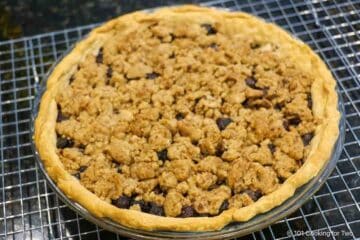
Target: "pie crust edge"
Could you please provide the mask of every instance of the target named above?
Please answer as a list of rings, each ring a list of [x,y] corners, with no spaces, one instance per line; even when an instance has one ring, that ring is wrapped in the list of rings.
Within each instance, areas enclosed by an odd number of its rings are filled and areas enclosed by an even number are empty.
[[[143,12],[137,12],[125,15],[110,21],[91,31],[89,35],[75,46],[73,50],[55,67],[47,81],[47,89],[42,97],[38,115],[35,122],[34,140],[39,154],[47,172],[61,190],[71,199],[79,203],[95,216],[109,218],[123,225],[133,228],[149,230],[192,231],[204,231],[219,230],[232,221],[244,222],[259,214],[264,213],[281,204],[293,195],[296,189],[311,180],[331,157],[332,151],[339,134],[340,113],[338,109],[338,96],[336,92],[336,82],[322,60],[307,45],[292,37],[288,33],[277,26],[245,13],[239,12],[228,12],[188,5],[179,7],[164,8],[149,15]],[[181,218],[163,217],[149,214],[138,211],[118,208],[100,199],[80,184],[78,180],[65,170],[56,152],[56,136],[55,127],[58,110],[55,100],[56,94],[68,81],[77,64],[88,54],[95,54],[107,38],[112,29],[116,28],[116,31],[126,31],[127,27],[124,23],[165,16],[169,14],[180,14],[185,12],[187,17],[203,15],[219,20],[224,19],[240,19],[244,27],[255,25],[271,33],[281,43],[291,44],[297,54],[301,57],[306,57],[312,65],[315,80],[312,85],[311,92],[313,103],[313,115],[322,119],[321,124],[317,127],[314,137],[311,142],[311,149],[307,159],[300,169],[290,177],[275,191],[262,197],[256,202],[248,206],[238,209],[229,209],[217,216],[211,217],[201,217]]]

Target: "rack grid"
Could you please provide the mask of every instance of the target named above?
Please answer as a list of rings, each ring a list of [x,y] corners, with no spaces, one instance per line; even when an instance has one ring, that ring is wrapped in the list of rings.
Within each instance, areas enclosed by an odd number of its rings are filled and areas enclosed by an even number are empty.
[[[308,1],[296,0],[291,2],[286,0],[252,1],[219,0],[205,1],[194,1],[207,6],[225,7],[234,10],[240,10],[251,13],[281,26],[311,46],[328,65],[337,81],[339,90],[344,100],[346,119],[346,134],[344,148],[335,170],[321,189],[298,210],[286,218],[260,231],[238,239],[360,239],[360,67],[360,1],[344,1],[316,0]],[[34,98],[41,80],[51,65],[74,43],[98,24],[94,24],[8,41],[0,42],[0,154],[1,158],[0,169],[0,239],[126,239],[101,229],[75,213],[63,204],[49,187],[38,169],[31,149],[30,116]],[[153,7],[168,5],[170,1],[159,1]]]

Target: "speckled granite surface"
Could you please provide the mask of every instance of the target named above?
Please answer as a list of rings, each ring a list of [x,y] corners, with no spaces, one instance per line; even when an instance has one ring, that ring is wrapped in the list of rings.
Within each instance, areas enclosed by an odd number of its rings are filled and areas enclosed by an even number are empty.
[[[172,0],[168,1],[162,0],[119,0],[117,1],[109,0],[28,0],[0,0],[0,41],[3,40],[32,35],[47,32],[99,22],[102,22],[124,13],[146,8],[156,7],[157,6],[200,2],[201,1],[181,0]]]

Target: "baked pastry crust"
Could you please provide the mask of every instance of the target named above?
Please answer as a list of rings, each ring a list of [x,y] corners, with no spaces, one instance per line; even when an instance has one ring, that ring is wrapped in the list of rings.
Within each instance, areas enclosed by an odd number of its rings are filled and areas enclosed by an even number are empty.
[[[106,217],[128,227],[151,230],[190,231],[208,231],[221,229],[227,224],[234,221],[246,221],[258,214],[264,213],[281,204],[293,195],[296,189],[313,178],[330,158],[333,147],[338,137],[340,113],[337,108],[338,98],[335,88],[336,83],[328,69],[322,61],[307,45],[292,37],[285,31],[273,24],[266,22],[248,14],[239,12],[228,12],[194,6],[180,6],[182,7],[164,8],[150,14],[143,12],[137,12],[119,17],[93,30],[85,39],[78,43],[72,51],[58,64],[49,77],[47,83],[47,89],[42,98],[38,115],[35,122],[35,143],[47,172],[65,194],[73,200],[79,203],[97,217]],[[123,33],[135,28],[140,22],[155,19],[169,19],[181,22],[195,22],[199,24],[206,22],[222,22],[229,26],[227,30],[231,33],[255,34],[260,38],[277,43],[292,53],[290,59],[298,63],[297,67],[309,73],[315,78],[311,87],[312,107],[313,115],[322,121],[317,127],[311,143],[307,159],[303,165],[274,191],[264,196],[254,203],[238,209],[232,208],[223,212],[219,216],[209,217],[196,217],[185,218],[163,217],[127,209],[120,209],[101,199],[87,189],[73,176],[65,169],[56,151],[57,137],[55,129],[58,110],[55,97],[68,83],[78,64],[89,54],[96,55],[99,50],[106,40],[112,37],[114,32]]]

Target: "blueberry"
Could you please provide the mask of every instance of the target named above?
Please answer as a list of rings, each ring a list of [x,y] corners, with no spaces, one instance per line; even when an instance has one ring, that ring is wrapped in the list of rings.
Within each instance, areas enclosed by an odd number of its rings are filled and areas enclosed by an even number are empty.
[[[172,33],[170,33],[170,38],[171,38],[170,42],[173,42],[176,38],[176,36]]]
[[[150,73],[147,73],[146,75],[146,79],[150,79],[151,80],[155,79],[160,76],[158,73],[154,72]]]
[[[196,212],[194,208],[191,206],[184,206],[183,208],[182,206],[181,214],[178,216],[182,218],[192,217],[196,216]]]
[[[103,63],[103,50],[102,46],[99,50],[98,55],[96,57],[96,63],[101,64]]]
[[[62,113],[61,105],[59,104],[57,104],[57,107],[58,113],[56,122],[60,122],[64,120],[66,120],[69,118]]]
[[[216,121],[218,127],[221,131],[225,129],[232,121],[232,119],[230,118],[218,118]]]
[[[288,123],[291,125],[295,125],[296,126],[300,124],[301,122],[301,120],[299,116],[297,116],[290,118],[288,121]]]
[[[131,203],[131,198],[126,196],[120,196],[118,199],[114,200],[112,200],[112,204],[119,208],[123,208],[128,209],[130,207]]]
[[[283,126],[285,130],[289,131],[290,130],[289,125],[288,119],[287,121],[286,118],[283,122]]]
[[[268,91],[270,88],[266,86],[262,88],[256,88],[262,90],[263,92],[263,96],[267,96],[268,92]]]
[[[248,190],[244,190],[246,191],[242,192],[248,194],[250,198],[254,201],[257,201],[262,195],[262,194],[259,190],[253,191],[249,189]]]
[[[87,168],[87,166],[80,166],[79,171],[80,173],[84,172]]]
[[[208,46],[211,48],[215,50],[218,50],[218,45],[216,43],[212,43]]]
[[[129,78],[126,74],[125,77],[127,80],[128,81],[139,80],[140,78],[139,77],[131,78]]]
[[[181,120],[185,118],[184,114],[182,113],[177,113],[175,117],[176,119],[180,121]]]
[[[225,183],[225,179],[218,179],[216,183],[218,186],[219,184],[219,186],[224,184]]]
[[[275,153],[276,149],[276,146],[274,144],[270,143],[269,142],[268,147],[271,153]]]
[[[131,205],[136,205],[137,203],[140,207],[142,212],[144,212],[148,213],[150,211],[150,207],[148,203],[143,200],[133,200],[131,203]]]
[[[74,75],[72,75],[69,79],[69,84],[71,84],[75,79]]]
[[[213,35],[217,33],[217,30],[210,24],[202,24],[201,27],[205,29],[207,31],[207,35]]]
[[[308,104],[307,105],[309,109],[312,109],[312,105],[313,105],[311,93],[307,93],[307,102]]]
[[[256,49],[260,47],[261,45],[257,42],[253,42],[250,44],[250,48],[252,49]]]
[[[58,137],[57,140],[57,148],[61,149],[73,147],[74,146],[74,142],[72,140],[65,137]]]
[[[252,107],[251,106],[251,102],[250,99],[247,99],[242,103],[243,107],[248,108]]]
[[[304,146],[309,145],[311,141],[314,136],[314,133],[312,132],[308,133],[307,133],[301,136],[302,138],[302,139]]]
[[[215,189],[219,187],[219,185],[217,184],[213,184],[206,190],[210,191]]]
[[[284,103],[276,103],[274,107],[275,109],[280,111],[285,105]]]
[[[171,59],[175,58],[176,56],[174,52],[168,57]]]
[[[165,216],[164,210],[163,206],[160,206],[155,203],[151,202],[147,205],[149,205],[149,213],[152,214],[160,216]]]
[[[106,73],[107,78],[111,78],[113,73],[113,70],[111,66],[109,66]]]
[[[79,149],[84,150],[86,147],[86,145],[82,144],[81,142],[78,146]]]
[[[112,161],[114,168],[118,171],[116,172],[121,173],[122,172],[121,167],[121,166],[118,162]]]
[[[256,84],[257,81],[254,77],[250,76],[251,77],[247,77],[245,80],[246,84],[250,87],[256,89],[257,89]]]
[[[154,193],[160,195],[158,194],[162,194],[165,192],[161,189],[160,185],[157,185],[153,190]]]
[[[229,207],[229,203],[227,199],[225,199],[221,205],[219,209],[219,214],[228,209]]]
[[[168,160],[168,158],[167,153],[168,153],[167,149],[165,149],[159,152],[157,152],[158,159],[162,161]]]
[[[215,154],[217,157],[221,157],[224,152],[224,148],[221,146],[217,148]]]
[[[65,115],[60,111],[62,110],[58,110],[58,114],[57,117],[56,122],[61,122],[65,120],[68,120],[69,118],[69,117]]]

